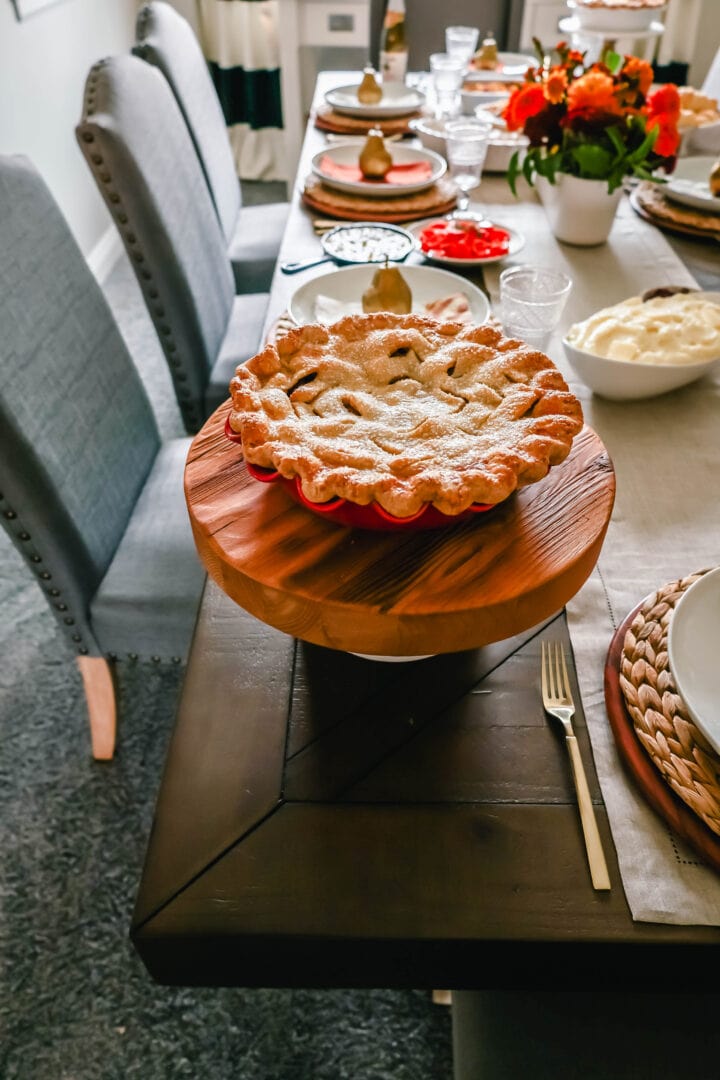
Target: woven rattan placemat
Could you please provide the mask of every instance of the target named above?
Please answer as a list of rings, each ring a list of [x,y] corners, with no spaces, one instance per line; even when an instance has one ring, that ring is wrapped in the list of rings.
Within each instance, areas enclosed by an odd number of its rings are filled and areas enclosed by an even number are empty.
[[[634,188],[630,197],[630,203],[637,212],[657,226],[682,234],[708,240],[720,240],[720,215],[700,211],[675,203],[664,195],[661,185],[645,181]]]
[[[303,201],[312,209],[321,213],[344,220],[375,221],[399,224],[445,213],[453,209],[456,204],[457,190],[453,182],[444,177],[423,191],[391,197],[365,197],[332,189],[326,186],[313,175],[306,179],[302,195]]]
[[[619,681],[626,707],[638,738],[653,763],[669,786],[715,834],[720,835],[720,757],[691,719],[674,683],[667,652],[667,636],[674,609],[685,591],[708,571],[704,570],[663,586],[643,602],[625,635],[620,661]]]
[[[320,130],[331,133],[352,135],[365,134],[371,129],[380,129],[384,135],[397,134],[403,135],[412,133],[409,124],[409,120],[420,117],[422,113],[417,111],[403,117],[385,118],[366,118],[350,116],[338,113],[328,106],[320,106],[316,111],[313,118],[314,126]]]

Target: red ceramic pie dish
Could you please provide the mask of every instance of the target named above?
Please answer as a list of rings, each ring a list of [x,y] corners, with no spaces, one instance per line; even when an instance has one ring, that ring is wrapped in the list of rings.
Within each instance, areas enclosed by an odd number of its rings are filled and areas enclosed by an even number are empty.
[[[246,461],[247,472],[255,479],[263,483],[278,483],[296,502],[326,519],[345,526],[384,531],[396,531],[440,528],[449,526],[494,509],[494,504],[473,504],[466,510],[456,515],[446,515],[431,504],[424,504],[415,515],[399,518],[389,513],[375,502],[365,505],[360,505],[338,497],[322,503],[313,502],[304,495],[299,477],[291,478],[283,477],[278,471],[258,466]],[[225,423],[225,435],[233,442],[241,444],[241,436],[232,429],[228,417]]]

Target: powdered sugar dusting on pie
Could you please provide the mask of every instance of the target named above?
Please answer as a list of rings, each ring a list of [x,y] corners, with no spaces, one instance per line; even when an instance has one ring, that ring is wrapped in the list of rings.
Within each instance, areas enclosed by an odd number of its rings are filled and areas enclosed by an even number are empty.
[[[229,388],[232,396],[231,427],[240,434],[247,461],[277,470],[287,478],[300,477],[305,497],[319,503],[338,496],[364,506],[374,501],[396,517],[411,516],[428,502],[449,516],[460,513],[474,503],[499,503],[519,487],[542,479],[551,467],[564,460],[583,423],[581,407],[550,358],[519,341],[506,338],[494,325],[470,326],[418,316],[380,313],[346,317],[328,327],[314,324],[294,329],[238,368]]]

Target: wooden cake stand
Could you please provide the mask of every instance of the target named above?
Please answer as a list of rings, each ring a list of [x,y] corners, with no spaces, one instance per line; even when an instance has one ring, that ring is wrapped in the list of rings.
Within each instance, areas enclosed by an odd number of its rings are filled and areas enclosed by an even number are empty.
[[[211,577],[239,605],[265,623],[302,640],[344,651],[401,657],[460,651],[503,640],[530,628],[561,609],[584,583],[596,563],[612,510],[616,479],[609,456],[597,434],[587,426],[575,440],[569,457],[542,480],[523,489],[485,515],[438,530],[385,533],[339,526],[293,502],[278,485],[260,483],[247,474],[240,447],[227,439],[223,430],[230,407],[229,400],[210,417],[191,445],[185,472],[185,493],[198,552]]]

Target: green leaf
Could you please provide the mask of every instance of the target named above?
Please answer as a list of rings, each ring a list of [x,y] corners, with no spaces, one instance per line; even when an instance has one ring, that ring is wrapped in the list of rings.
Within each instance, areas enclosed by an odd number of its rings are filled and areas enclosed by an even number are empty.
[[[613,165],[613,155],[603,147],[588,143],[576,147],[571,151],[572,156],[578,167],[580,176],[589,179],[603,179],[607,177]]]
[[[519,173],[519,151],[516,150],[511,157],[508,169],[507,178],[512,194],[517,197],[517,193],[516,186]]]
[[[537,37],[533,37],[532,42],[535,54],[538,59],[539,66],[542,67],[545,59],[545,51],[540,41]]]
[[[533,186],[533,159],[529,153],[524,157],[522,168],[523,175],[530,186]]]
[[[624,61],[624,57],[613,50],[608,49],[603,56],[603,62],[608,68],[610,72],[614,75],[618,74],[622,68]]]

